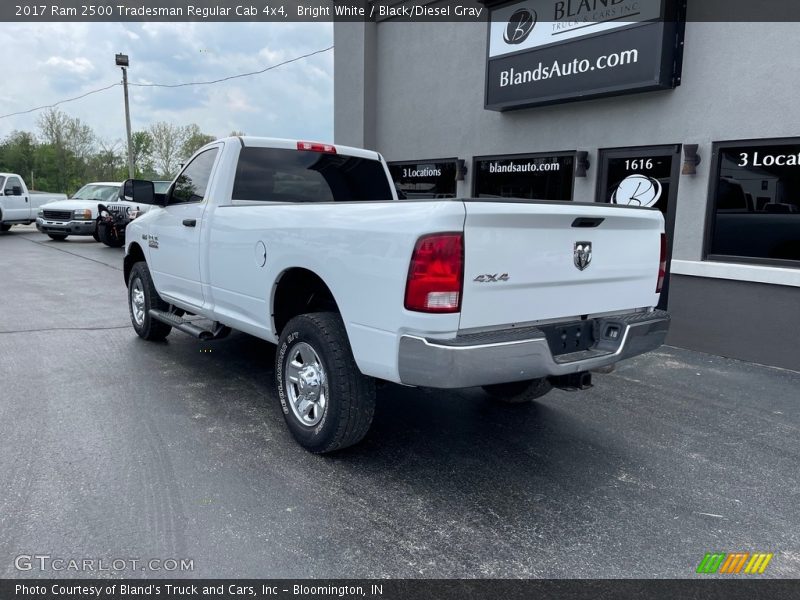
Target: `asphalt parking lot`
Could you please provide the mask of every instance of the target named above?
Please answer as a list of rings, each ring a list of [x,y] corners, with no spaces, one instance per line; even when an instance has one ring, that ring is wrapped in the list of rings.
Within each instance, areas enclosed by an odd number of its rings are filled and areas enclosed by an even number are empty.
[[[476,390],[448,392],[387,386],[379,391],[375,425],[362,444],[328,457],[310,456],[288,434],[272,385],[274,351],[270,345],[241,333],[207,344],[174,332],[163,345],[141,341],[130,327],[121,270],[122,252],[80,237],[59,244],[27,227],[0,235],[0,577],[82,575],[18,570],[13,563],[20,554],[75,558],[192,558],[192,577],[689,577],[707,551],[775,552],[765,577],[800,577],[800,374],[667,347],[621,365],[614,374],[595,377],[595,388],[581,394],[555,391],[531,406],[496,406]],[[133,577],[164,577],[164,572],[122,573]]]

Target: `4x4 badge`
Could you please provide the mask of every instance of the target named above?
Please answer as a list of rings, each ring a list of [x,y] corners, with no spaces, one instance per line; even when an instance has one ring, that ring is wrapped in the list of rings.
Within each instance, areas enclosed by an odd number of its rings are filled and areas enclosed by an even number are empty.
[[[481,274],[474,278],[473,282],[488,283],[505,282],[509,280],[510,276],[506,273],[500,274],[494,273],[496,274]]]
[[[580,241],[574,243],[574,250],[573,257],[575,266],[581,271],[585,270],[590,265],[592,258],[592,243],[588,241]]]

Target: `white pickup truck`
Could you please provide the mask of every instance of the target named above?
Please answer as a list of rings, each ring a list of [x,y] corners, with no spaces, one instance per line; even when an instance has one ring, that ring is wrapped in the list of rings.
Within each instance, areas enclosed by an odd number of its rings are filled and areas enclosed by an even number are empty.
[[[204,146],[188,162],[164,196],[154,195],[152,182],[128,180],[121,189],[125,199],[156,206],[128,226],[124,272],[133,327],[142,339],[163,340],[173,328],[209,341],[236,329],[277,344],[275,371],[278,395],[288,427],[299,443],[317,454],[354,444],[366,434],[374,414],[376,380],[438,388],[483,386],[490,396],[513,403],[544,395],[552,386],[578,390],[590,386],[590,372],[661,346],[669,325],[669,314],[655,309],[665,274],[664,221],[658,210],[589,203],[464,199],[398,200],[385,160],[376,152],[327,144],[235,136]]]
[[[35,222],[40,207],[47,203],[66,199],[66,195],[29,191],[22,177],[14,173],[0,173],[0,231],[7,232],[14,225],[29,224]]]
[[[64,241],[69,235],[92,236],[99,242],[98,223],[99,205],[118,199],[121,182],[95,182],[84,185],[67,201],[43,205],[39,211],[36,220],[37,229],[55,241]]]

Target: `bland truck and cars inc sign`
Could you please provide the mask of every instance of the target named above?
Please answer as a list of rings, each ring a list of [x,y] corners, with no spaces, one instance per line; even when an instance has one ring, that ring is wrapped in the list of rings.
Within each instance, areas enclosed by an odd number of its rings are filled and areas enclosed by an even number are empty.
[[[506,110],[638,92],[673,88],[679,85],[683,46],[685,0],[527,0],[494,5],[490,8],[485,107],[492,110]]]

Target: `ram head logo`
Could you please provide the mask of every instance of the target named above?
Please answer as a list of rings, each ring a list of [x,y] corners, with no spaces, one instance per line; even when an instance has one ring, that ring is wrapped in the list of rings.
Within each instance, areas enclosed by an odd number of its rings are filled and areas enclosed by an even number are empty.
[[[580,241],[574,243],[574,250],[573,255],[575,267],[582,271],[586,269],[590,265],[592,258],[592,243],[588,241]]]

